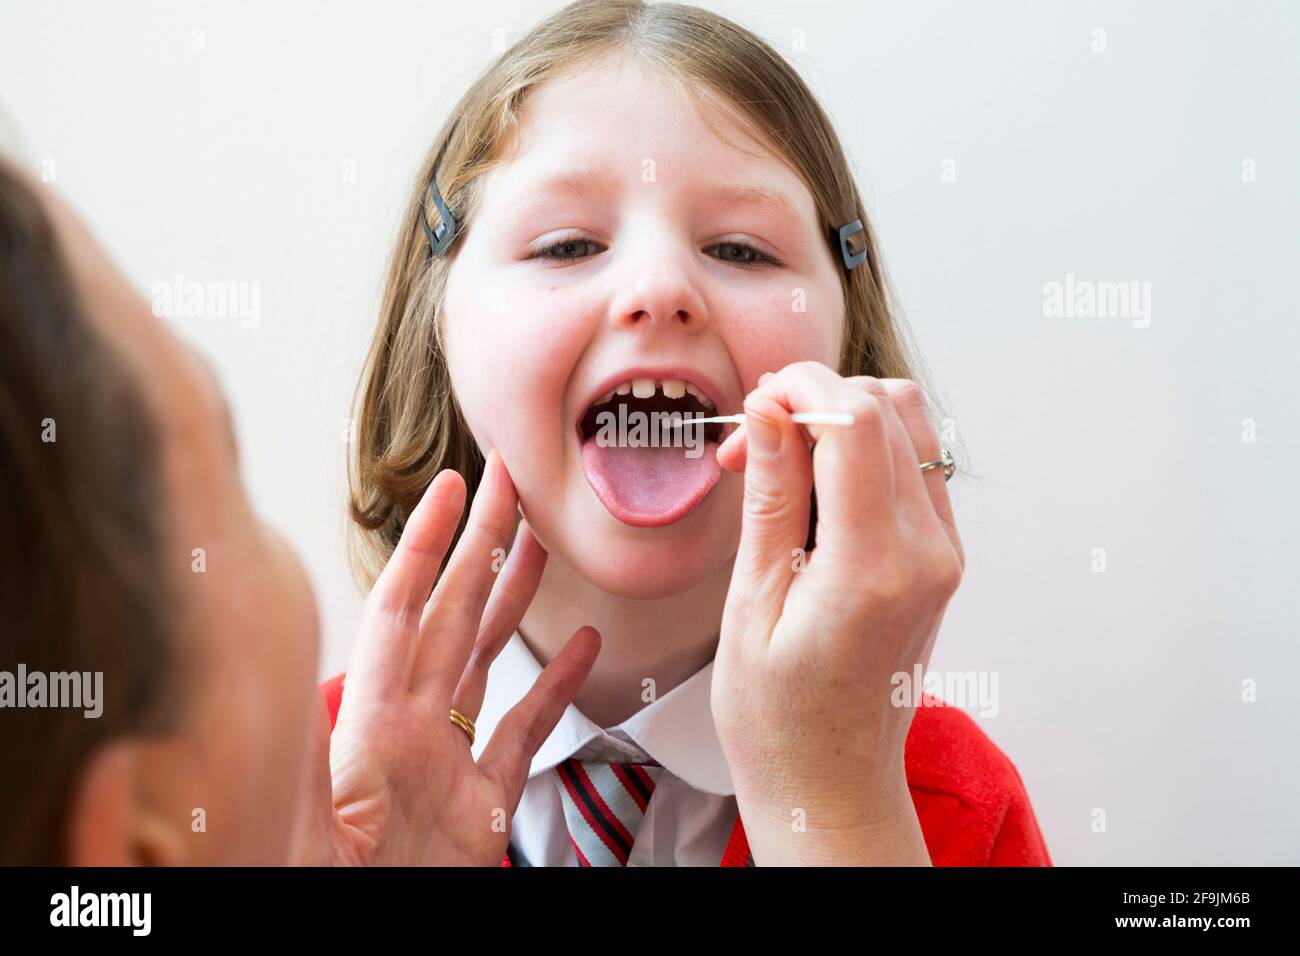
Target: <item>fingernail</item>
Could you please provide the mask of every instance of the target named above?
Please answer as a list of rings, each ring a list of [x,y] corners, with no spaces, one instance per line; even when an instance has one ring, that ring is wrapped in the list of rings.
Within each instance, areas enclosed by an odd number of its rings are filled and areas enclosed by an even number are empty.
[[[766,379],[770,378],[774,373],[770,371],[765,371],[759,378],[757,383],[762,384]]]
[[[748,449],[753,452],[770,457],[776,455],[779,450],[781,441],[781,433],[779,427],[772,421],[754,413],[746,409],[746,425]]]

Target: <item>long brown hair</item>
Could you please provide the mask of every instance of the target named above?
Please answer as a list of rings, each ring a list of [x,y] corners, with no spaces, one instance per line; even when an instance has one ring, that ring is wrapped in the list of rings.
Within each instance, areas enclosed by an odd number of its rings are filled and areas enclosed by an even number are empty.
[[[670,83],[708,115],[699,91],[707,90],[734,112],[734,118],[757,130],[802,177],[813,196],[823,232],[831,237],[841,225],[860,218],[866,262],[850,271],[840,268],[846,315],[839,374],[913,378],[926,389],[917,352],[891,308],[892,297],[871,227],[843,150],[828,116],[792,67],[761,38],[713,12],[686,5],[625,0],[577,0],[542,22],[500,56],[461,98],[439,132],[415,178],[388,271],[379,320],[358,390],[357,435],[350,466],[350,555],[356,579],[368,589],[388,560],[407,516],[434,476],[445,467],[462,473],[472,497],[480,479],[484,460],[456,402],[443,346],[441,308],[446,281],[462,232],[471,227],[480,201],[482,176],[505,158],[528,94],[551,78],[609,53],[627,52]],[[430,257],[424,225],[439,223],[426,190],[436,168],[438,186],[457,224],[458,236],[444,256]],[[826,249],[839,262],[838,244]]]

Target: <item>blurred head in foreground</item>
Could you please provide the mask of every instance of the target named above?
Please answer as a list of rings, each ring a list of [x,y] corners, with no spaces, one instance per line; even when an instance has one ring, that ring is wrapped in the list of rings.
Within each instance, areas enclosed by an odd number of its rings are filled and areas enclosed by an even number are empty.
[[[0,864],[276,864],[287,859],[316,705],[315,675],[318,629],[314,600],[304,571],[286,544],[255,517],[241,485],[230,413],[208,367],[152,314],[71,211],[43,186],[0,158],[0,593]]]

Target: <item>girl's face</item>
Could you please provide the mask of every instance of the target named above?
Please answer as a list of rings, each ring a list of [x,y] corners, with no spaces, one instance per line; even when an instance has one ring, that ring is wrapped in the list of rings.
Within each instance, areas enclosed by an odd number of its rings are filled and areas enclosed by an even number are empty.
[[[761,374],[807,358],[837,367],[844,314],[841,286],[829,242],[819,227],[813,197],[795,171],[719,114],[711,119],[738,148],[718,137],[688,101],[633,62],[615,59],[548,82],[532,94],[512,157],[485,175],[483,199],[449,273],[443,319],[454,390],[483,453],[497,447],[519,491],[523,514],[545,548],[602,590],[627,597],[662,597],[682,592],[732,559],[739,541],[744,478],[721,470],[713,453],[733,425],[672,437],[653,412],[735,414]],[[626,381],[636,384],[631,394],[617,394]]]

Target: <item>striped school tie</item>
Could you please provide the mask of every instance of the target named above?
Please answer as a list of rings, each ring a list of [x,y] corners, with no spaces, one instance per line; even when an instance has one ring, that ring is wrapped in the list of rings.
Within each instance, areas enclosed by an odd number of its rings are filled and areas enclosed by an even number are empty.
[[[581,761],[571,758],[555,767],[560,779],[562,800],[569,833],[581,866],[626,866],[641,822],[663,767],[653,760],[643,763],[613,763],[598,761]]]

